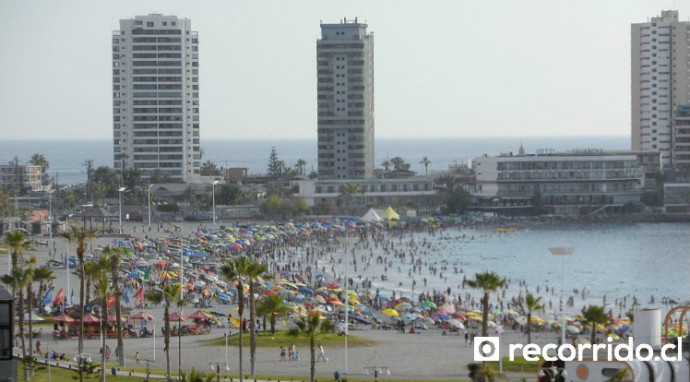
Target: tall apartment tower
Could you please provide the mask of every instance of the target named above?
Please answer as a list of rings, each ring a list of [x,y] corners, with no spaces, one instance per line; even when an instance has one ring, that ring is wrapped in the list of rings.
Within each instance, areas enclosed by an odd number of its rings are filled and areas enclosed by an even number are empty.
[[[367,24],[359,23],[356,18],[352,20],[343,19],[339,24],[321,24],[321,39],[317,40],[317,69],[318,137],[318,168],[319,176],[324,179],[342,179],[371,178],[374,174],[374,42],[373,33],[367,34]]]
[[[677,10],[662,11],[660,16],[651,18],[648,22],[631,24],[631,116],[632,130],[631,137],[633,150],[652,150],[661,152],[663,167],[671,167],[676,165],[674,158],[674,146],[676,142],[673,124],[676,108],[680,105],[690,103],[690,74],[689,70],[690,38],[690,22],[680,22]]]
[[[120,20],[120,30],[114,31],[112,36],[114,168],[119,171],[135,168],[140,169],[143,178],[160,177],[175,181],[192,182],[199,177],[201,156],[200,147],[199,120],[198,33],[191,30],[191,20],[155,14]]]

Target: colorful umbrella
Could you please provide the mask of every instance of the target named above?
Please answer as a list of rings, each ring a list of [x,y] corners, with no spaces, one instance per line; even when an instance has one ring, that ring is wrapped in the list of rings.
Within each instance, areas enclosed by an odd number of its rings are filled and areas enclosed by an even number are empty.
[[[385,309],[381,312],[384,314],[388,316],[394,317],[398,317],[400,316],[398,312],[396,310],[392,309]]]

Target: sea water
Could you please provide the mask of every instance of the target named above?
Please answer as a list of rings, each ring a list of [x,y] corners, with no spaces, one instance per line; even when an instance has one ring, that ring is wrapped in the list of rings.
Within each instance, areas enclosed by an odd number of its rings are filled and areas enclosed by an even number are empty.
[[[417,296],[420,292],[445,291],[450,288],[451,294],[464,298],[468,292],[479,302],[480,292],[462,287],[462,279],[472,280],[478,272],[493,271],[510,282],[504,301],[526,291],[541,296],[549,317],[558,310],[562,270],[565,300],[572,296],[574,304],[563,309],[570,314],[575,314],[588,304],[603,305],[617,315],[626,313],[635,298],[641,307],[662,306],[662,296],[682,303],[690,299],[690,259],[688,255],[690,223],[651,223],[623,224],[603,223],[521,228],[513,233],[496,233],[494,228],[470,229],[451,227],[431,236],[425,231],[406,236],[402,240],[394,239],[395,251],[405,251],[406,265],[391,255],[385,255],[382,247],[356,250],[357,273],[350,258],[349,274],[372,280],[374,288],[380,288],[388,296],[395,290],[396,296]],[[409,275],[412,252],[423,261],[422,272]],[[553,256],[548,248],[569,247],[573,249],[572,254],[565,256]],[[375,260],[380,254],[393,263],[386,271]],[[366,270],[360,257],[373,253],[372,267]],[[429,266],[441,267],[447,265],[442,277],[429,273]],[[628,309],[621,309],[613,303],[625,297]],[[408,245],[413,238],[417,248],[413,251]],[[380,281],[383,274],[387,275],[388,281]],[[416,288],[412,289],[412,280],[416,280]],[[454,267],[459,267],[459,273],[454,273]],[[426,241],[427,246],[421,248],[421,243]],[[342,265],[336,272],[344,272]],[[428,280],[425,288],[423,278]]]

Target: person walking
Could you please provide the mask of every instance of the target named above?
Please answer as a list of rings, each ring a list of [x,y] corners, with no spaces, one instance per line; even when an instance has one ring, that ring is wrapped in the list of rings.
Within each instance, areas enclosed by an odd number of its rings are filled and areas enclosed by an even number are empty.
[[[318,344],[319,352],[319,354],[317,358],[317,362],[319,362],[321,360],[325,361],[323,362],[328,362],[328,358],[325,357],[325,352],[323,346],[320,344]]]
[[[36,349],[36,353],[40,355],[41,353],[41,344],[40,340],[37,340],[36,344],[35,345]]]
[[[137,364],[141,364],[140,353],[137,351],[134,356],[135,360],[135,361]]]

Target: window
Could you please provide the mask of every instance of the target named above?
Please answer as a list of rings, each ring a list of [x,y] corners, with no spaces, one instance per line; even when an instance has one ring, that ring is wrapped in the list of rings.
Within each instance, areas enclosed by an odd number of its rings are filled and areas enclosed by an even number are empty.
[[[154,27],[154,23],[152,22],[147,22],[147,27]]]

